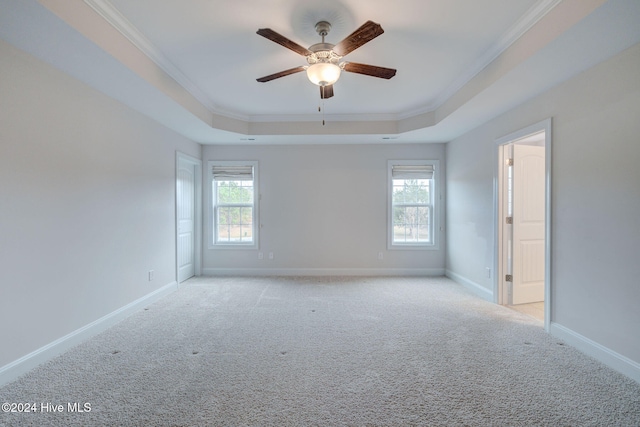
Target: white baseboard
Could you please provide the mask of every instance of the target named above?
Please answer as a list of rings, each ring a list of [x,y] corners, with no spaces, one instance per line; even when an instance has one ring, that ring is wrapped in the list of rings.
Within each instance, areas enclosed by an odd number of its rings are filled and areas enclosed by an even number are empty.
[[[105,330],[147,305],[177,290],[179,285],[175,282],[172,282],[164,286],[78,329],[30,353],[0,368],[0,387],[14,380],[32,369]]]
[[[491,302],[495,302],[493,292],[477,283],[470,280],[452,271],[447,269],[445,273],[446,277],[451,279],[463,286],[472,292],[476,295],[485,300]]]
[[[551,322],[548,333],[564,341],[568,344],[619,372],[640,383],[640,363],[634,361],[610,349],[559,324]]]
[[[445,271],[439,268],[412,269],[392,268],[202,268],[202,274],[206,276],[443,276]]]

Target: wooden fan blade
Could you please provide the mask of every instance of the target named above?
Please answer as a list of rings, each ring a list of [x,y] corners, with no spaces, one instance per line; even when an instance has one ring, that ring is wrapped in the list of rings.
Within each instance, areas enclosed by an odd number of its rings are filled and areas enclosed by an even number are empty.
[[[333,85],[328,85],[324,86],[320,86],[320,91],[321,99],[327,99],[334,96],[334,92]]]
[[[259,82],[266,82],[279,78],[289,75],[304,71],[305,67],[301,66],[297,67],[286,70],[266,76],[256,79]]]
[[[384,33],[384,31],[380,25],[372,21],[368,21],[343,40],[334,46],[333,51],[340,56],[344,56],[378,36]]]
[[[367,75],[380,78],[389,79],[396,75],[396,70],[394,69],[370,65],[350,62],[344,64],[344,71],[361,74]]]
[[[295,52],[303,56],[307,56],[313,53],[311,51],[285,37],[269,28],[265,28],[257,30],[257,34],[258,34]]]

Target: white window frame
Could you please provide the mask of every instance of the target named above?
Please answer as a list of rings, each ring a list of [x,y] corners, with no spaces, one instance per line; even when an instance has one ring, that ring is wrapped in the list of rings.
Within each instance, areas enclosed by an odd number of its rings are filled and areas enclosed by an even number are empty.
[[[438,250],[440,237],[440,211],[441,207],[440,192],[440,164],[439,160],[388,160],[387,195],[388,200],[387,223],[387,249],[392,250]],[[393,166],[412,166],[410,165],[418,166],[429,165],[433,167],[434,171],[430,186],[430,205],[431,203],[429,230],[430,236],[432,237],[430,242],[394,242],[393,237],[393,205],[392,201],[393,187],[393,183],[392,170]]]
[[[211,198],[209,205],[209,225],[211,227],[208,240],[209,244],[209,249],[239,249],[243,250],[259,248],[259,199],[259,174],[258,161],[222,161],[212,160],[208,162],[208,180],[209,194]],[[217,242],[216,236],[217,232],[216,203],[217,198],[215,193],[216,189],[213,177],[213,166],[253,166],[253,208],[252,210],[253,242]]]

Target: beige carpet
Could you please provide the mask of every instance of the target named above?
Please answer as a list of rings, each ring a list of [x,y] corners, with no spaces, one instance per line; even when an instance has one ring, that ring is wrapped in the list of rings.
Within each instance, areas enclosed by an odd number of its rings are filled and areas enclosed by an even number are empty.
[[[0,389],[0,402],[47,403],[65,406],[62,412],[0,413],[0,426],[129,426],[396,426],[400,425],[537,426],[640,426],[640,385],[593,360],[545,333],[538,322],[523,314],[480,300],[446,278],[202,278],[189,280],[181,290],[139,312],[105,332]],[[69,412],[68,403],[90,404],[90,412]]]

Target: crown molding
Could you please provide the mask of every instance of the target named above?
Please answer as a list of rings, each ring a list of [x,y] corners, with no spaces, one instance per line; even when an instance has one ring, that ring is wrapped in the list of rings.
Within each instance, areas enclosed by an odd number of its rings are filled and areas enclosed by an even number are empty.
[[[246,122],[251,122],[250,118],[251,116],[227,110],[218,107],[216,108],[212,108],[211,110],[214,115],[218,115],[227,118],[241,121]]]
[[[295,122],[314,121],[318,119],[319,115],[245,115],[219,108],[211,99],[176,66],[107,0],[82,0],[147,56],[166,73],[176,81],[208,109],[213,113],[225,117],[250,123],[281,122]],[[331,115],[324,116],[333,121],[400,121],[434,112],[499,56],[543,17],[563,0],[540,0],[533,6],[491,47],[470,67],[468,72],[461,75],[455,80],[430,103],[418,108],[393,114],[365,114]]]
[[[534,5],[511,27],[505,32],[497,42],[493,45],[469,68],[467,72],[459,76],[430,103],[421,107],[398,113],[396,116],[398,120],[403,120],[426,114],[431,113],[439,108],[457,92],[468,83],[523,35],[534,25],[563,0],[541,0]]]
[[[123,35],[135,46],[148,57],[166,73],[177,82],[208,109],[214,113],[217,108],[211,99],[176,66],[149,40],[128,20],[107,0],[85,0],[83,1],[95,11],[112,26]]]
[[[281,115],[259,115],[249,116],[249,121],[253,123],[278,122],[312,122],[324,119],[334,122],[356,122],[379,121],[397,121],[399,117],[395,114],[323,114],[320,112],[315,114]]]
[[[512,27],[504,33],[500,39],[493,45],[470,67],[468,72],[461,75],[455,80],[429,105],[416,110],[410,111],[403,113],[400,117],[405,118],[435,110],[439,108],[457,92],[468,83],[485,68],[497,58],[541,19],[563,0],[540,0],[527,11]]]
[[[420,116],[426,114],[433,113],[442,104],[437,104],[433,102],[425,106],[419,108],[396,114],[397,120],[402,120],[409,119]]]

